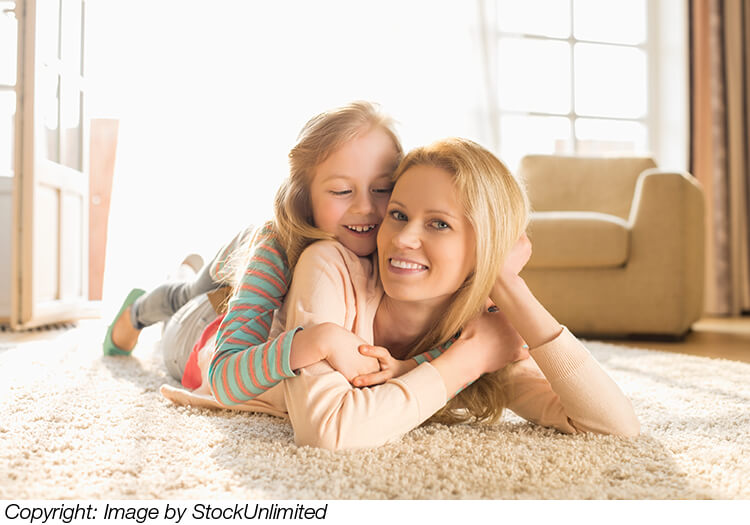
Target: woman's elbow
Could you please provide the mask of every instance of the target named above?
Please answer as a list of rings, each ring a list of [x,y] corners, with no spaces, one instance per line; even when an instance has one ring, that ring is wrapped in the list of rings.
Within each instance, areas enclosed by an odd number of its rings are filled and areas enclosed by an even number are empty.
[[[320,433],[310,432],[300,433],[295,431],[295,443],[299,446],[307,446],[315,448],[319,448],[331,451],[337,451],[343,449],[337,441],[325,433]]]
[[[297,406],[293,403],[288,409],[288,415],[293,428],[295,444],[299,446],[306,446],[334,451],[341,449],[341,444],[338,438],[340,434],[339,426],[334,415],[316,411],[307,406]]]
[[[634,412],[632,415],[626,418],[624,418],[618,423],[616,431],[612,433],[622,437],[633,438],[640,436],[640,422]]]
[[[342,417],[331,416],[331,417],[318,419],[306,417],[293,419],[292,423],[294,431],[295,443],[299,446],[308,446],[333,451],[337,451],[354,449],[373,448],[383,443],[372,433],[358,431],[357,426],[348,424]]]
[[[628,438],[634,438],[640,435],[640,423],[634,412],[627,415],[622,415],[616,418],[612,418],[597,429],[592,429],[594,432],[606,435],[611,435]]]
[[[636,414],[631,401],[627,399],[627,402],[623,404],[620,410],[618,411],[620,415],[615,422],[615,430],[612,434],[628,438],[634,438],[639,436],[640,432],[640,422]]]

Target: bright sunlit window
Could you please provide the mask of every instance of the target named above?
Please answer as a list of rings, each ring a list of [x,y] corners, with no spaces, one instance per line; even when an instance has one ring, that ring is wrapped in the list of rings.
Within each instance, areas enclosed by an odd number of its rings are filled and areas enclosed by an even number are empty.
[[[497,0],[496,11],[497,103],[499,119],[498,141],[501,156],[514,168],[522,156],[529,153],[553,153],[590,155],[613,154],[647,154],[652,147],[649,134],[649,53],[651,49],[647,36],[648,16],[646,0]]]

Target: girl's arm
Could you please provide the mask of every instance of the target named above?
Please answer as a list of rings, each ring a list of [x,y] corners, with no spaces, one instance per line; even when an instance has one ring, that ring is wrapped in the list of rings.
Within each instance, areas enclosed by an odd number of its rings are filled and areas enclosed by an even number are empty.
[[[295,375],[293,370],[320,360],[315,356],[299,353],[291,356],[291,345],[297,328],[282,333],[271,340],[267,340],[275,309],[280,307],[289,287],[291,275],[283,249],[279,243],[270,223],[266,223],[258,235],[252,256],[241,278],[240,283],[229,303],[227,313],[218,330],[216,348],[209,366],[208,377],[210,390],[221,404],[229,406],[239,404],[258,396],[277,384],[283,379]],[[212,270],[218,275],[222,270],[217,268]]]

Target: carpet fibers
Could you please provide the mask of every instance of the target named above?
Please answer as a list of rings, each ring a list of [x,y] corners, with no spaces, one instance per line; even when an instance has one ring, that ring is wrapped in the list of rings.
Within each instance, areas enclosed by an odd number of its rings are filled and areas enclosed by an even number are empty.
[[[153,340],[141,342],[133,358],[102,357],[99,344],[104,327],[70,329],[36,344],[0,344],[0,499],[230,498],[235,499],[513,499],[646,498],[669,499],[750,499],[750,364],[628,348],[590,341],[588,348],[632,400],[642,424],[642,435],[635,439],[588,435],[568,436],[530,424],[508,413],[499,425],[422,426],[394,443],[367,451],[333,452],[294,445],[290,423],[270,416],[173,406],[158,393],[159,385],[170,381]]]

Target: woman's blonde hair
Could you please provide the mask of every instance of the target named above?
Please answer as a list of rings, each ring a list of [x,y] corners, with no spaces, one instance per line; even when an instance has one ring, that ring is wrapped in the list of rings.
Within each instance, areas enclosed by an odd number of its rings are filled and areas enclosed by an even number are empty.
[[[473,141],[459,138],[449,138],[413,150],[406,155],[394,174],[393,181],[397,181],[407,170],[415,166],[427,165],[442,169],[452,174],[457,197],[463,206],[465,214],[474,229],[476,244],[476,266],[454,294],[446,311],[410,353],[409,358],[420,354],[449,340],[469,321],[483,311],[492,287],[506,257],[528,225],[529,202],[524,190],[505,165],[489,151]],[[503,389],[503,371],[492,374],[487,374],[462,391],[435,415],[431,420],[449,424],[461,422],[471,419],[493,422],[499,418],[506,403],[506,396]]]
[[[391,118],[381,112],[378,106],[372,103],[361,101],[356,101],[347,105],[319,114],[307,122],[299,134],[297,143],[291,150],[289,154],[290,173],[277,192],[274,203],[275,227],[279,240],[286,253],[290,268],[294,267],[301,253],[308,245],[317,240],[334,238],[333,236],[314,226],[310,192],[310,185],[316,168],[337,149],[347,142],[375,128],[380,128],[391,138],[397,153],[394,163],[394,170],[403,154],[402,146],[394,129],[395,123]]]

